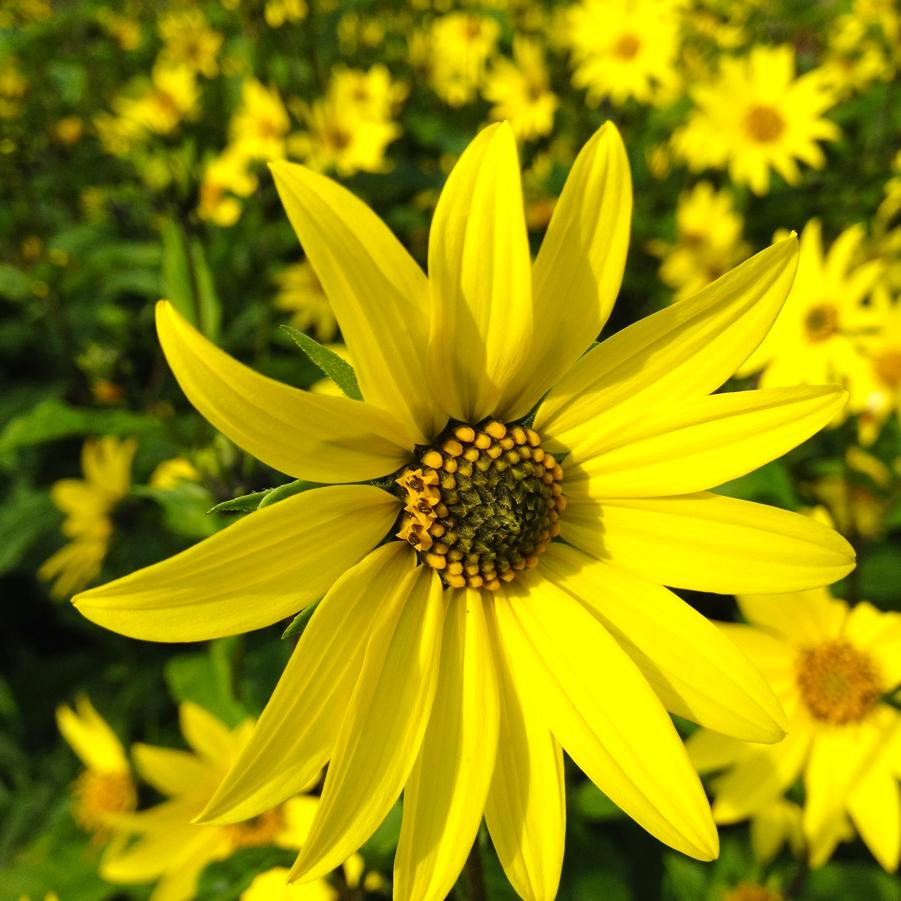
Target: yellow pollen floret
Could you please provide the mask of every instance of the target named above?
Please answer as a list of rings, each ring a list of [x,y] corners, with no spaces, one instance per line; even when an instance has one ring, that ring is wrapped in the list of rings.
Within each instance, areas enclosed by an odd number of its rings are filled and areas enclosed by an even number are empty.
[[[73,817],[82,828],[101,837],[108,831],[107,817],[112,814],[124,813],[133,810],[136,802],[136,793],[134,783],[128,772],[106,771],[87,769],[74,781],[72,790],[75,800],[73,811]]]
[[[231,825],[227,827],[227,836],[233,850],[248,847],[259,847],[274,844],[277,837],[283,832],[285,825],[283,815],[280,808],[275,808],[249,820]]]
[[[761,143],[770,143],[776,141],[782,134],[785,129],[785,121],[779,111],[772,107],[764,105],[752,106],[748,112],[745,121],[747,131],[751,138]]]
[[[822,341],[832,336],[838,329],[839,322],[838,313],[834,305],[827,303],[821,303],[810,308],[805,316],[804,323],[808,340],[812,342]]]
[[[871,657],[841,639],[803,650],[797,664],[796,677],[801,696],[809,712],[815,719],[838,725],[861,721],[869,712],[884,691],[878,671]]]
[[[422,562],[439,572],[444,583],[450,588],[482,588],[492,591],[515,579],[517,573],[536,566],[549,541],[560,533],[559,517],[566,505],[562,487],[563,470],[552,455],[540,448],[540,436],[533,429],[492,420],[476,427],[464,424],[454,426],[420,456],[419,466],[406,469],[394,482],[403,490],[404,508],[395,535],[416,549]]]

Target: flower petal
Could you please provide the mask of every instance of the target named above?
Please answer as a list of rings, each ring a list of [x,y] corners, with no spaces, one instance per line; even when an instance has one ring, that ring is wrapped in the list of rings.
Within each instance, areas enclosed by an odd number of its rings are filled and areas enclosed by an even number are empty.
[[[334,580],[386,535],[398,513],[397,498],[375,487],[349,485],[309,490],[254,512],[194,546],[173,557],[76,596],[73,601],[85,618],[127,636],[149,640],[175,642],[203,640],[258,629],[291,615],[322,596]]]
[[[334,311],[354,364],[362,393],[367,402],[389,412],[402,422],[406,444],[426,444],[443,428],[446,418],[431,397],[426,372],[426,355],[429,332],[428,281],[424,273],[383,222],[365,203],[334,181],[297,164],[281,161],[270,164],[276,185],[294,229]]]
[[[608,121],[588,141],[578,155],[561,193],[533,268],[534,326],[528,367],[520,372],[509,392],[505,418],[522,417],[594,341],[607,320],[620,287],[628,248],[632,208],[632,190],[628,159],[617,128]]]
[[[433,217],[429,246],[429,275],[432,292],[433,315],[430,339],[429,372],[436,396],[441,395],[448,415],[473,424],[502,408],[510,383],[527,358],[532,329],[531,266],[516,145],[512,130],[505,122],[485,128],[466,149],[447,180]]]
[[[403,820],[394,866],[393,897],[398,901],[443,901],[451,891],[477,835],[493,773],[497,749],[499,713],[498,689],[480,592],[469,590],[453,592],[450,598],[441,646],[441,660],[433,709],[418,758],[404,790]]]
[[[607,629],[636,664],[668,710],[724,734],[751,741],[773,742],[782,740],[788,727],[785,715],[767,683],[747,658],[708,620],[667,589],[619,571],[561,543],[554,543],[542,559],[540,575],[531,572],[530,577],[545,577],[580,601]]]
[[[345,482],[361,480],[391,473],[409,460],[412,448],[399,421],[392,415],[360,401],[302,391],[256,373],[213,345],[186,321],[167,301],[157,303],[157,330],[166,358],[186,397],[211,424],[253,457],[290,476],[321,482]]]
[[[697,859],[711,860],[718,855],[718,838],[702,786],[669,717],[640,672],[601,624],[571,596],[546,581],[524,588],[511,585],[508,596],[497,596],[495,607],[501,637],[515,668],[517,682],[523,685],[528,704],[541,711],[553,733],[580,768],[618,806],[661,841]]]
[[[708,394],[722,385],[764,337],[782,306],[793,279],[797,263],[797,238],[791,237],[764,250],[726,274],[693,297],[672,305],[622,330],[580,358],[551,391],[537,413],[535,425],[550,446],[576,451],[584,441],[599,441],[647,415],[649,409],[700,394]]]
[[[304,788],[329,759],[360,670],[368,639],[388,600],[397,594],[400,585],[413,568],[416,557],[403,542],[390,542],[371,553],[337,580],[321,602],[305,629],[271,697],[259,719],[251,739],[201,815],[201,823],[231,823],[245,820],[273,807]]]
[[[307,881],[328,873],[355,852],[379,825],[399,796],[417,758],[429,718],[436,687],[444,611],[443,591],[436,571],[421,566],[402,580],[393,595],[383,600],[383,611],[371,634],[361,670],[340,729],[322,791],[321,802],[308,839],[292,869],[290,879]]]
[[[142,779],[163,794],[169,796],[184,796],[203,791],[208,782],[210,791],[214,789],[216,784],[216,776],[207,763],[198,759],[194,754],[183,750],[153,746],[135,742],[131,749],[136,768]]]
[[[704,493],[673,497],[569,503],[561,520],[561,537],[583,551],[646,580],[674,587],[730,594],[739,592],[782,593],[833,583],[854,568],[854,550],[838,533],[810,518],[762,504]]]
[[[566,816],[565,787],[562,753],[560,746],[545,724],[524,701],[524,690],[516,684],[514,672],[501,638],[492,605],[489,609],[488,624],[496,666],[500,696],[500,727],[496,763],[485,810],[485,818],[494,846],[506,875],[516,892],[527,901],[552,901],[556,898],[563,861]]]
[[[870,850],[882,866],[889,872],[897,870],[901,856],[901,787],[888,766],[873,766],[858,779],[848,799],[848,811],[855,826]]]
[[[736,599],[742,614],[751,624],[767,630],[795,647],[822,643],[839,637],[849,609],[844,602],[833,598],[825,587],[802,592],[789,598],[773,594],[756,595],[742,594]]]
[[[119,738],[106,721],[102,718],[86,695],[79,695],[75,702],[75,710],[65,705],[59,705],[56,710],[56,720],[59,731],[86,768],[100,772],[129,773],[129,767],[125,751]]]
[[[745,474],[792,449],[830,422],[846,403],[847,393],[835,387],[798,387],[728,393],[698,398],[649,415],[618,434],[595,441],[587,438],[567,460],[565,489],[569,496],[587,496],[595,498],[668,496],[705,490]]]

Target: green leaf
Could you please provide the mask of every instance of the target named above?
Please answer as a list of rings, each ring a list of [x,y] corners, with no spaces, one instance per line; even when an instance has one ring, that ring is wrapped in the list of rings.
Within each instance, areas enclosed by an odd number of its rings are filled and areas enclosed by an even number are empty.
[[[197,901],[237,901],[250,885],[256,876],[276,867],[290,867],[296,856],[296,851],[268,846],[242,848],[225,859],[208,864],[201,873],[195,890],[192,896]]]
[[[35,539],[52,524],[57,513],[46,493],[33,490],[21,484],[17,484],[13,491],[0,503],[0,574],[5,573],[16,565]]]
[[[219,335],[221,323],[221,304],[216,292],[212,274],[207,264],[202,245],[195,239],[190,242],[190,260],[193,268],[195,297],[195,301],[201,326],[201,330],[211,341],[216,341]]]
[[[254,492],[218,503],[207,511],[209,514],[220,513],[242,513],[254,511],[258,508],[262,499],[274,489],[262,489],[264,490]]]
[[[32,280],[28,275],[15,267],[7,264],[0,264],[0,297],[6,298],[10,300],[24,300],[30,296]]]
[[[299,479],[266,491],[258,504],[258,508],[265,507],[294,495],[314,488],[321,487],[322,484]]]
[[[571,794],[571,804],[575,813],[588,820],[602,821],[622,818],[626,815],[604,794],[591,782],[586,781],[577,787]]]
[[[240,640],[237,636],[211,641],[208,651],[180,654],[172,657],[166,662],[164,673],[169,691],[176,702],[192,701],[210,712],[232,727],[238,725],[246,716],[246,711],[235,696],[232,674],[232,658]]]
[[[282,634],[281,639],[286,639],[301,635],[302,634],[320,602],[318,601],[309,605],[299,612]]]
[[[207,264],[202,246],[198,240],[188,235],[180,224],[172,220],[167,220],[161,229],[163,289],[167,298],[179,312],[209,338],[214,341],[218,338],[221,322],[221,304],[216,292],[211,272]]]
[[[326,348],[304,333],[287,325],[281,325],[282,329],[300,348],[319,369],[337,385],[347,397],[357,400],[363,400],[353,368],[336,354]]]

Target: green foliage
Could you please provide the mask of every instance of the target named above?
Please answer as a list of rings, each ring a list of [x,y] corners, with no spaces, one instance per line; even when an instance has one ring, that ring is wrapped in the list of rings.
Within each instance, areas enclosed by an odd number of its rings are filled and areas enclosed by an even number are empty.
[[[338,386],[347,397],[357,400],[362,400],[362,395],[359,388],[353,368],[338,355],[326,348],[304,333],[289,326],[281,325],[282,329],[300,348],[318,368]]]

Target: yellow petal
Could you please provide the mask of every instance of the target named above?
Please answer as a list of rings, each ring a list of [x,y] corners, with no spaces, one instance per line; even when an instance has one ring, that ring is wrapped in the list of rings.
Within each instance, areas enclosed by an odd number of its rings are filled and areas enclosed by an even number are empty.
[[[562,752],[559,744],[532,706],[524,703],[524,690],[516,684],[514,671],[499,633],[492,605],[489,609],[488,624],[497,671],[501,709],[497,759],[485,810],[485,818],[494,846],[506,875],[517,893],[526,901],[553,901],[557,894],[563,860],[566,816],[565,787]]]
[[[901,856],[901,787],[886,765],[871,767],[856,783],[848,799],[848,812],[861,837],[883,868],[890,872],[897,870]]]
[[[619,571],[561,543],[554,543],[542,559],[540,572],[529,573],[532,579],[545,577],[577,599],[604,625],[641,671],[668,710],[721,733],[750,741],[773,742],[783,739],[788,725],[785,715],[767,683],[745,656],[708,620],[667,589]]]
[[[371,634],[360,674],[340,729],[323,788],[320,805],[308,839],[291,872],[291,878],[308,881],[328,873],[357,850],[374,831],[396,801],[414,765],[427,725],[436,688],[444,609],[442,586],[435,570],[421,566],[401,580],[393,595],[382,599],[383,611]]]
[[[393,541],[374,551],[337,580],[319,605],[303,633],[276,688],[259,719],[252,738],[201,815],[202,822],[229,823],[243,821],[273,807],[304,788],[329,759],[361,667],[367,640],[387,601],[396,594],[399,585],[413,569],[415,556],[406,544]]]
[[[434,213],[429,242],[429,270],[433,310],[430,338],[429,369],[435,395],[441,397],[448,415],[472,424],[499,411],[505,404],[511,381],[526,360],[532,331],[531,266],[516,145],[512,131],[506,122],[485,128],[466,149],[447,180]]]
[[[140,743],[131,746],[136,768],[142,779],[163,794],[169,796],[182,796],[202,792],[207,785],[210,792],[215,789],[218,774],[193,754],[183,750],[153,746]]]
[[[290,848],[299,850],[306,841],[317,811],[319,801],[318,797],[307,795],[300,795],[288,799],[280,808],[285,824],[276,841],[279,847]]]
[[[337,890],[324,880],[303,884],[287,884],[289,870],[285,867],[275,867],[260,874],[254,878],[250,885],[240,896],[240,901],[338,901],[341,897]]]
[[[58,706],[56,710],[56,719],[58,728],[63,737],[87,768],[100,772],[127,773],[129,768],[124,749],[117,735],[98,713],[86,695],[79,695],[75,703],[75,710],[65,705]]]
[[[708,729],[702,728],[692,733],[686,740],[685,745],[691,761],[700,774],[707,773],[726,768],[734,764],[746,755],[753,746],[739,739],[729,737]]]
[[[791,237],[757,254],[694,296],[628,326],[583,356],[551,391],[536,415],[535,426],[551,445],[577,451],[583,441],[599,441],[647,415],[650,409],[718,389],[760,342],[780,310],[793,279],[797,263],[797,240]]]
[[[737,392],[693,399],[652,413],[616,434],[597,440],[585,439],[567,461],[565,490],[569,497],[586,496],[598,498],[667,496],[705,490],[745,474],[792,449],[830,422],[844,405],[848,394],[835,387],[801,387]]]
[[[76,596],[73,601],[85,617],[105,627],[131,637],[161,641],[194,641],[235,634],[269,625],[319,599],[334,580],[387,534],[398,512],[397,500],[387,493],[370,486],[336,486],[306,491],[252,513],[209,538],[171,558]]]
[[[448,896],[467,858],[481,822],[497,752],[499,712],[498,690],[480,592],[468,590],[453,592],[448,607],[441,647],[441,660],[434,703],[420,753],[404,791],[403,820],[395,859],[393,887],[395,901],[442,901]]]
[[[807,757],[811,736],[810,729],[795,724],[782,742],[771,745],[752,745],[749,750],[733,769],[713,781],[715,796],[713,812],[716,823],[729,824],[745,819],[766,807],[787,790],[799,775]]]
[[[179,708],[179,717],[182,734],[190,747],[199,755],[214,763],[226,766],[228,755],[234,744],[232,731],[221,721],[208,711],[193,702],[188,701],[181,704]]]
[[[832,583],[848,573],[854,566],[854,551],[838,533],[810,518],[766,505],[705,493],[666,498],[630,499],[570,503],[561,521],[563,538],[583,551],[645,579],[674,587],[722,593],[751,592],[782,593]]]
[[[799,856],[803,853],[804,843],[801,827],[801,809],[794,802],[779,799],[755,815],[751,822],[750,833],[750,840],[755,859],[764,865],[769,864],[784,844],[788,843],[794,855]]]
[[[606,795],[651,834],[672,847],[698,859],[710,860],[718,856],[717,834],[703,789],[669,717],[638,669],[599,622],[572,597],[546,581],[526,589],[511,585],[510,597],[498,596],[495,606],[501,636],[529,705],[534,705],[573,760]]]
[[[775,595],[740,595],[737,599],[742,614],[749,622],[773,633],[794,646],[818,644],[836,638],[841,634],[848,610],[847,604],[832,597],[827,589],[821,588],[798,593],[790,597]]]
[[[446,418],[432,399],[425,366],[429,332],[428,278],[390,231],[368,206],[337,183],[300,165],[281,161],[270,166],[287,214],[333,309],[353,361],[361,391],[367,402],[389,412],[402,423],[406,445],[428,443],[443,428]]]
[[[523,416],[594,341],[607,320],[620,287],[628,247],[632,208],[632,190],[628,159],[617,128],[609,122],[602,126],[580,151],[561,193],[533,268],[534,326],[528,367],[523,368],[510,390],[506,418]]]
[[[318,482],[350,482],[376,477],[394,471],[410,459],[411,446],[399,421],[391,414],[359,401],[302,391],[256,373],[213,345],[176,312],[167,301],[157,304],[157,332],[168,362],[186,397],[211,424],[251,455],[285,474]]]

